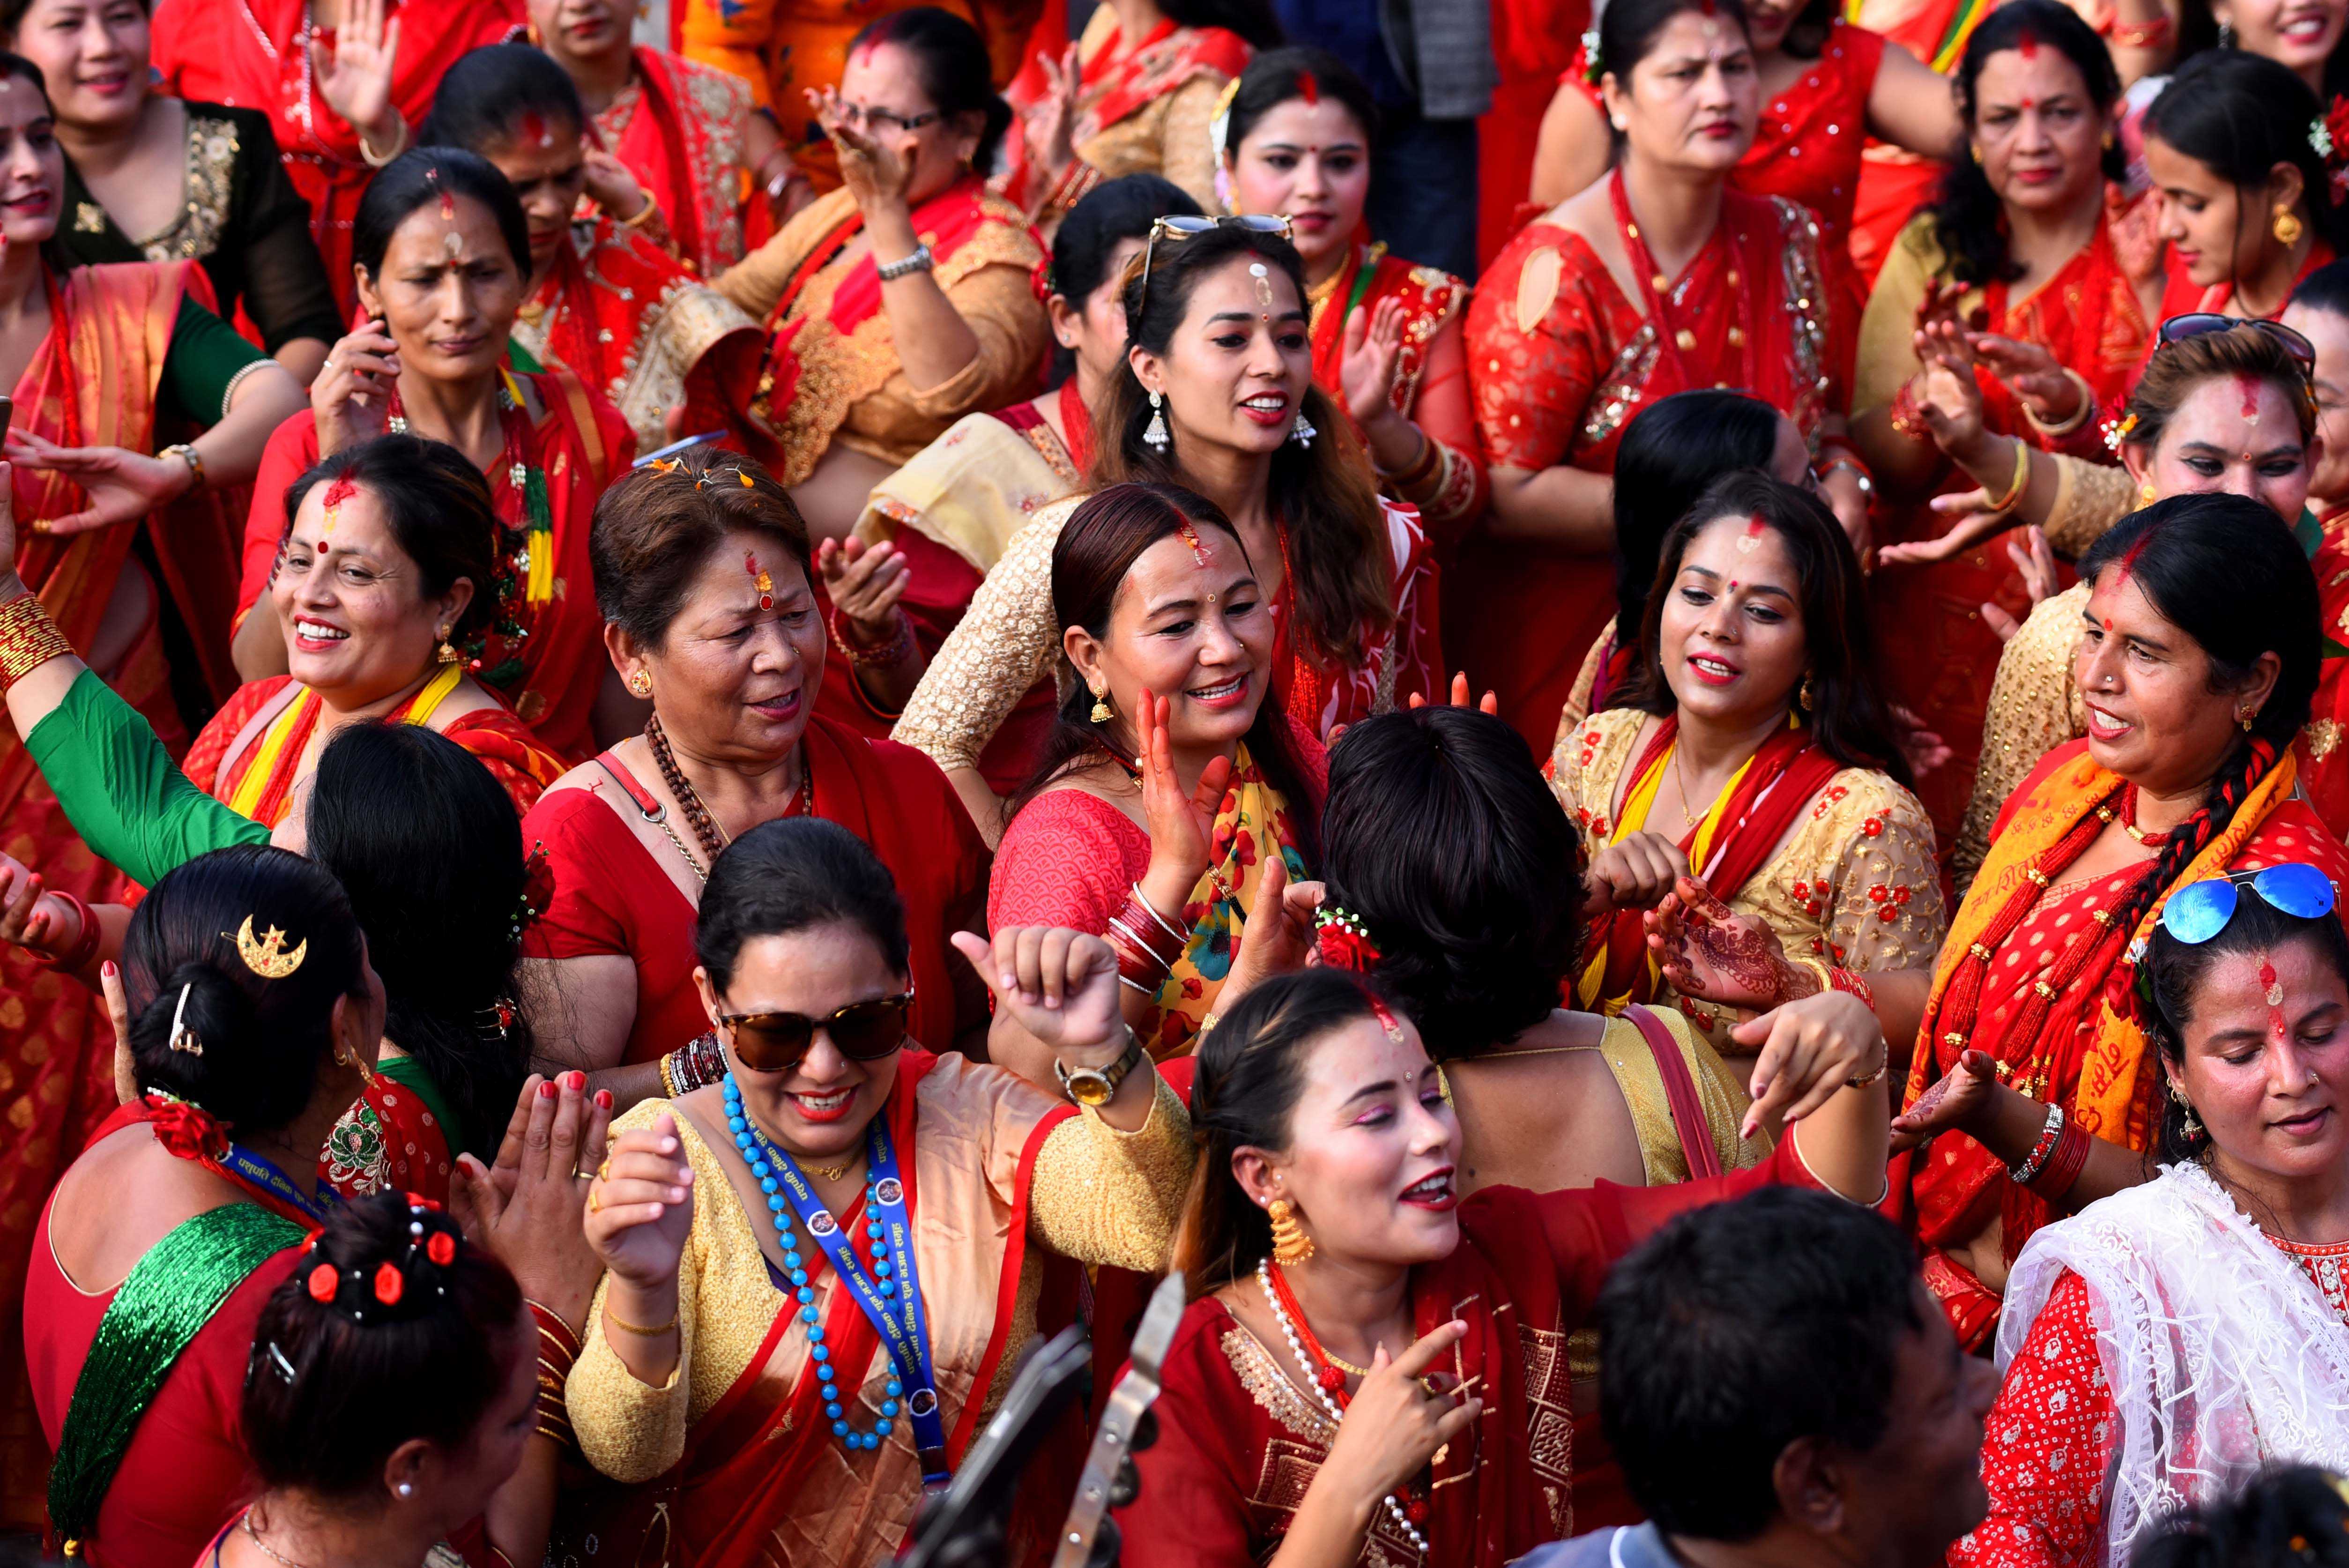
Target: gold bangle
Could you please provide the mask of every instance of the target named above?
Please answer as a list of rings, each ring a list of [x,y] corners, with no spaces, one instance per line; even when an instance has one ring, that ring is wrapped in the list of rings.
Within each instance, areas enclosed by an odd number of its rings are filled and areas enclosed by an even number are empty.
[[[640,229],[649,222],[657,212],[657,202],[647,192],[645,204],[634,216],[617,221],[621,226],[636,229]]]
[[[603,1314],[605,1323],[627,1333],[647,1337],[653,1337],[664,1335],[678,1327],[679,1315],[673,1311],[671,1318],[660,1326],[648,1327],[631,1324],[618,1316],[606,1301]]]
[[[1990,511],[1993,515],[2010,512],[2019,500],[2030,477],[2030,447],[2018,438],[2008,438],[2013,441],[2015,450],[2014,469],[2007,494],[1991,506]]]
[[[394,146],[388,153],[378,156],[369,144],[364,129],[357,127],[353,128],[362,160],[369,168],[381,169],[394,161],[408,149],[412,132],[404,117],[396,115],[398,126],[398,133]]]
[[[2018,400],[2028,424],[2043,437],[2054,438],[2068,436],[2085,425],[2095,410],[2096,401],[2093,389],[2076,369],[2066,366],[2063,372],[2080,393],[2080,404],[2073,416],[2057,422],[2044,421],[2027,401]]]
[[[0,606],[0,691],[5,691],[40,665],[56,657],[74,655],[76,650],[59,630],[38,598],[28,592]]]

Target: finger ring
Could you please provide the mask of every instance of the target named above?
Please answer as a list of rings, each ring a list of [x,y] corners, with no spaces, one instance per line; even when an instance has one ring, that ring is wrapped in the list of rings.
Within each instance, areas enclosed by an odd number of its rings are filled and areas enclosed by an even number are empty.
[[[599,1179],[600,1171],[592,1171],[574,1170],[573,1173],[574,1179],[594,1181]]]
[[[594,1174],[594,1179],[601,1181],[609,1179],[610,1156],[608,1152],[597,1168]]]
[[[599,1212],[601,1207],[599,1194],[599,1186],[592,1184],[587,1198],[587,1211],[591,1213]]]

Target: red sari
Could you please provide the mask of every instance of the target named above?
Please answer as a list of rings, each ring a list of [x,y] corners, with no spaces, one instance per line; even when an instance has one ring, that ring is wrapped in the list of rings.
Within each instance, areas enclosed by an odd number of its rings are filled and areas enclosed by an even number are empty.
[[[2326,646],[2308,721],[2296,746],[2302,786],[2319,819],[2338,838],[2349,838],[2349,756],[2344,756],[2340,746],[2349,728],[2349,658],[2338,650],[2349,644],[2349,507],[2327,511],[2317,519],[2323,537],[2311,562],[2320,589],[2321,625]]]
[[[1476,1425],[1449,1445],[1419,1528],[1430,1548],[1423,1561],[1380,1508],[1361,1559],[1364,1564],[1424,1563],[1450,1568],[1498,1568],[1541,1542],[1640,1517],[1599,1466],[1576,1454],[1566,1340],[1587,1322],[1610,1266],[1672,1215],[1775,1184],[1818,1187],[1787,1139],[1764,1164],[1724,1177],[1638,1190],[1603,1181],[1589,1189],[1536,1194],[1511,1188],[1483,1188],[1459,1206],[1460,1244],[1448,1259],[1413,1270],[1411,1282],[1415,1336],[1458,1317],[1470,1326],[1451,1371],[1477,1384],[1486,1406]],[[1259,1342],[1211,1295],[1190,1305],[1165,1360],[1155,1445],[1133,1457],[1142,1484],[1137,1500],[1120,1513],[1127,1568],[1183,1568],[1265,1562],[1278,1547],[1331,1444],[1327,1417],[1292,1385],[1296,1367],[1286,1346]]]
[[[272,828],[284,819],[300,776],[298,763],[317,722],[317,705],[302,691],[285,697],[293,678],[279,675],[247,684],[208,722],[191,747],[182,766],[191,779],[219,800],[235,805],[241,794],[258,794],[249,816]],[[439,731],[481,760],[512,799],[518,814],[525,812],[567,766],[508,711],[499,707],[461,715]],[[279,747],[265,746],[274,721],[299,706],[307,711],[291,714],[286,735]],[[423,722],[412,717],[413,697],[385,717],[386,723]],[[259,779],[252,776],[268,749],[268,771]]]
[[[154,18],[151,58],[163,91],[183,98],[267,111],[288,176],[312,211],[312,232],[345,316],[355,310],[351,229],[361,196],[373,172],[362,157],[358,134],[319,97],[305,38],[315,37],[330,57],[336,39],[332,29],[312,31],[308,0],[171,0]],[[520,0],[397,0],[386,18],[400,26],[391,98],[411,129],[423,124],[440,78],[458,57],[471,49],[519,37],[526,20]]]
[[[2199,312],[2230,314],[2228,308],[2234,299],[2235,286],[2230,279],[2206,286],[2196,284],[2185,270],[2171,263],[2167,271],[2159,316],[2163,321],[2178,315]],[[2313,240],[2307,255],[2292,279],[2293,290],[2313,272],[2335,259],[2334,251],[2325,240],[2319,236]],[[2290,290],[2264,319],[2277,320],[2290,303]]]
[[[1848,251],[1862,286],[1871,286],[1899,232],[1920,205],[1932,199],[1943,173],[1942,162],[1883,142],[1870,141],[1865,147],[1852,212]],[[1996,0],[1844,0],[1846,19],[1903,46],[1935,71],[1947,76],[1953,71],[1975,26],[1991,12]]]
[[[1187,27],[1167,18],[1126,50],[1115,27],[1080,61],[1080,81],[1071,140],[1080,159],[1091,161],[1086,149],[1119,122],[1198,77],[1234,80],[1243,73],[1254,50],[1243,37],[1223,27]],[[1040,188],[1025,139],[1026,117],[1050,94],[1049,81],[1037,57],[1031,54],[1003,91],[1015,112],[1004,138],[998,191],[1026,212],[1037,212],[1055,192]]]
[[[613,406],[565,370],[523,377],[533,387],[542,411],[523,434],[523,461],[543,473],[552,524],[553,579],[548,601],[527,604],[518,585],[511,610],[526,633],[518,643],[494,635],[472,675],[508,703],[543,747],[570,759],[590,753],[592,710],[609,666],[601,648],[603,621],[595,603],[587,539],[595,500],[611,478],[626,469],[635,451],[634,436]],[[286,527],[285,492],[320,456],[312,412],[305,410],[289,418],[270,438],[254,482],[253,508],[243,535],[239,617],[250,612],[267,587]],[[495,511],[511,538],[526,524],[526,500],[509,475],[500,470],[488,476]],[[501,542],[501,557],[519,585],[513,544]]]
[[[2151,1145],[2161,1077],[2138,1026],[2130,943],[2149,931],[2161,901],[2128,933],[2093,917],[2119,903],[2152,861],[2092,880],[2067,878],[2061,846],[2099,830],[2092,813],[2113,801],[2120,781],[2094,764],[2084,740],[2054,749],[2009,799],[1993,829],[1990,851],[1953,923],[1936,972],[1907,1088],[1907,1105],[1953,1068],[1961,1050],[1982,1048],[1998,1059],[2002,1081],[2032,1098],[2059,1103],[2091,1134],[2140,1151]],[[1994,1219],[2002,1223],[2002,1252],[2010,1264],[2051,1214],[2044,1200],[2008,1180],[2005,1165],[1976,1141],[1946,1133],[1918,1154],[1895,1157],[1892,1174],[1926,1253],[1924,1277],[1967,1346],[1984,1345],[1995,1330],[2001,1299],[1942,1248],[1971,1241]],[[2230,824],[2188,868],[2177,886],[2220,873],[2298,861],[2315,864],[2338,885],[2349,875],[2349,854],[2293,790],[2297,770],[2288,752],[2249,793]],[[2023,888],[2050,880],[2003,939],[2000,913]],[[1980,997],[1969,1020],[1961,1000],[1970,986]]]
[[[616,954],[630,958],[636,969],[636,1005],[624,1064],[655,1061],[709,1028],[694,985],[693,925],[699,884],[680,860],[656,859],[622,817],[638,813],[627,785],[597,765],[577,785],[551,790],[524,818],[522,836],[533,851],[543,845],[554,892],[549,908],[524,930],[524,956],[549,959]],[[890,871],[905,904],[915,997],[908,1022],[911,1038],[941,1050],[951,1049],[957,1032],[955,975],[967,965],[947,940],[953,930],[982,928],[978,917],[985,889],[987,851],[959,799],[935,764],[907,747],[874,740],[815,715],[803,734],[803,757],[813,783],[814,814],[841,824],[866,841]]]
[[[742,202],[743,127],[750,111],[749,85],[731,74],[674,54],[638,46],[632,52],[633,74],[627,88],[595,119],[595,130],[605,148],[630,170],[660,208],[686,269],[709,278],[740,260],[743,253]]]
[[[1685,388],[1735,386],[1785,411],[1809,435],[1828,411],[1828,388],[1845,377],[1847,353],[1830,314],[1815,219],[1783,199],[1752,197],[1725,191],[1715,232],[1661,300],[1672,335],[1659,340],[1645,301],[1628,300],[1595,252],[1578,236],[1553,223],[1537,222],[1518,232],[1479,284],[1465,325],[1472,387],[1486,465],[1536,471],[1559,464],[1609,474],[1623,428],[1640,407]],[[1475,687],[1497,692],[1501,712],[1546,756],[1581,662],[1614,612],[1613,571],[1607,556],[1470,538],[1447,591],[1454,661],[1466,666]]]

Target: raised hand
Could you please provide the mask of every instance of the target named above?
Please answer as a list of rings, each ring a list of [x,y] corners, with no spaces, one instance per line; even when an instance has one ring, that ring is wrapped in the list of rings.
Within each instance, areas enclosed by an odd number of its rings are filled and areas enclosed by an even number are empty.
[[[1927,728],[1920,716],[1900,705],[1890,705],[1889,711],[1900,748],[1914,775],[1920,778],[1950,761],[1954,755],[1953,748],[1936,732]]]
[[[1450,681],[1448,706],[1458,707],[1470,707],[1470,685],[1465,671],[1454,673]],[[1497,716],[1498,706],[1496,693],[1488,689],[1475,704],[1477,710],[1489,716]],[[1413,692],[1406,698],[1406,707],[1415,709],[1432,706],[1422,693]]]
[[[360,133],[378,157],[387,154],[397,137],[385,135],[397,113],[390,101],[400,26],[398,19],[386,20],[386,0],[350,0],[345,10],[330,57],[314,35],[307,45],[318,95],[327,106]]]
[[[1460,1437],[1482,1413],[1483,1398],[1455,1391],[1433,1392],[1423,1380],[1440,1359],[1449,1357],[1466,1332],[1465,1323],[1455,1320],[1441,1325],[1393,1357],[1381,1344],[1351,1399],[1327,1457],[1310,1486],[1316,1490],[1327,1484],[1342,1489],[1340,1495],[1366,1513],[1428,1466],[1437,1450]]]
[[[1141,692],[1135,713],[1143,801],[1152,843],[1152,859],[1143,884],[1158,912],[1177,911],[1210,862],[1214,821],[1230,781],[1232,760],[1219,756],[1208,761],[1193,790],[1184,791],[1174,769],[1168,725],[1171,704],[1145,690]]]
[[[1235,956],[1216,999],[1217,1010],[1227,1011],[1252,986],[1273,975],[1299,971],[1312,962],[1316,943],[1315,917],[1326,895],[1323,882],[1310,881],[1289,883],[1286,860],[1278,853],[1267,854],[1251,912],[1236,940]]]
[[[585,1234],[606,1269],[616,1278],[644,1292],[660,1292],[675,1281],[691,1222],[693,1170],[683,1150],[673,1113],[665,1109],[656,1114],[650,1126],[620,1133],[587,1189]]]
[[[970,961],[995,996],[999,1007],[1057,1055],[1078,1057],[1093,1065],[1123,1049],[1129,1032],[1121,1013],[1116,954],[1102,938],[1064,928],[1031,926],[999,929],[990,942],[967,931],[952,934],[952,944]]]
[[[1385,413],[1392,413],[1392,395],[1400,365],[1405,312],[1399,299],[1387,296],[1368,311],[1358,307],[1345,321],[1340,377],[1342,395],[1350,412],[1358,423],[1367,426]]]
[[[1912,341],[1921,366],[1918,388],[1920,411],[1940,450],[1955,458],[1972,452],[1984,438],[1983,398],[1974,374],[1975,360],[1964,328],[1952,320],[1940,319],[1919,328]]]
[[[2023,530],[2023,539],[2008,541],[2006,552],[2021,574],[2033,608],[2056,591],[2057,576],[2054,557],[2044,529],[2034,524]],[[1984,602],[1980,607],[1981,614],[2002,642],[2010,640],[2021,631],[2021,623],[1994,603]]]
[[[1732,1028],[1732,1039],[1758,1049],[1758,1058],[1748,1085],[1752,1101],[1741,1127],[1741,1136],[1749,1139],[1772,1120],[1790,1126],[1815,1111],[1853,1080],[1866,1078],[1887,1066],[1889,1049],[1874,1013],[1855,996],[1840,991],[1826,991],[1788,1003]]]
[[[1645,830],[1635,831],[1597,851],[1585,873],[1585,917],[1597,918],[1619,909],[1651,909],[1672,891],[1679,880],[1692,873],[1681,846],[1661,834]]]
[[[623,222],[637,220],[654,201],[626,165],[605,149],[589,144],[584,146],[585,192],[607,214]]]
[[[1739,1008],[1764,1010],[1818,991],[1817,975],[1788,962],[1775,930],[1756,916],[1736,914],[1700,880],[1684,873],[1643,917],[1649,948],[1658,958],[1663,980],[1684,995]]]
[[[910,568],[899,548],[886,541],[870,545],[853,536],[844,541],[827,538],[816,549],[816,563],[828,596],[841,615],[850,623],[856,643],[870,647],[883,646],[895,637],[900,603],[910,583]]]
[[[827,86],[820,90],[810,89],[806,95],[820,124],[835,147],[843,180],[860,211],[869,215],[879,205],[904,205],[913,174],[916,135],[909,132],[892,144],[846,123],[835,88]]]
[[[1922,1145],[1945,1130],[1970,1130],[1990,1111],[1998,1088],[1994,1061],[1987,1052],[1970,1048],[1962,1052],[1954,1067],[1923,1091],[1912,1107],[1891,1119],[1891,1150],[1896,1153]]]
[[[2044,424],[2062,424],[2082,414],[2082,405],[2089,397],[2085,382],[2075,379],[2043,344],[1988,333],[1969,332],[1965,339],[1973,356],[2013,392]]]
[[[64,899],[47,891],[41,874],[5,853],[0,853],[0,941],[52,959],[70,951],[82,937],[80,916]]]
[[[160,458],[111,446],[62,448],[32,431],[10,431],[5,447],[10,460],[36,469],[66,474],[83,489],[89,504],[82,510],[54,519],[35,519],[33,531],[54,535],[71,535],[142,520],[154,510],[185,493],[192,485],[192,469],[177,458]]]
[[[612,1099],[608,1091],[585,1092],[585,1074],[573,1070],[551,1081],[533,1073],[523,1087],[514,1115],[523,1127],[518,1139],[512,1123],[497,1158],[502,1181],[472,1154],[460,1154],[458,1177],[451,1184],[450,1211],[469,1239],[495,1254],[512,1272],[526,1295],[546,1305],[574,1328],[582,1325],[604,1264],[585,1236],[584,1202],[592,1171],[605,1158]]]
[[[355,327],[334,345],[309,390],[322,457],[382,435],[388,429],[388,397],[401,370],[396,345],[381,320],[362,317]]]
[[[1036,58],[1048,84],[1045,94],[1028,110],[1022,130],[1024,141],[1037,170],[1031,188],[1047,195],[1054,190],[1078,158],[1073,139],[1082,77],[1077,44],[1071,42],[1057,63],[1049,53],[1040,52]]]

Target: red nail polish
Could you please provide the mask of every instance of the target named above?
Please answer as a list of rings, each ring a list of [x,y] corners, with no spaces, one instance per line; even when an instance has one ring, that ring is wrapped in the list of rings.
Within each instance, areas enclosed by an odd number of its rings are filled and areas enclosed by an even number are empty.
[[[599,1109],[607,1110],[611,1109],[615,1101],[610,1091],[606,1089],[595,1090],[595,1100]]]
[[[564,1081],[565,1087],[574,1091],[584,1090],[587,1076],[582,1071],[575,1070],[564,1075]]]
[[[540,1084],[538,1092],[541,1099],[554,1098],[557,1092],[555,1085],[551,1082],[543,1082]]]
[[[112,960],[102,961],[101,971],[104,975],[111,977],[119,973],[116,965]]]

